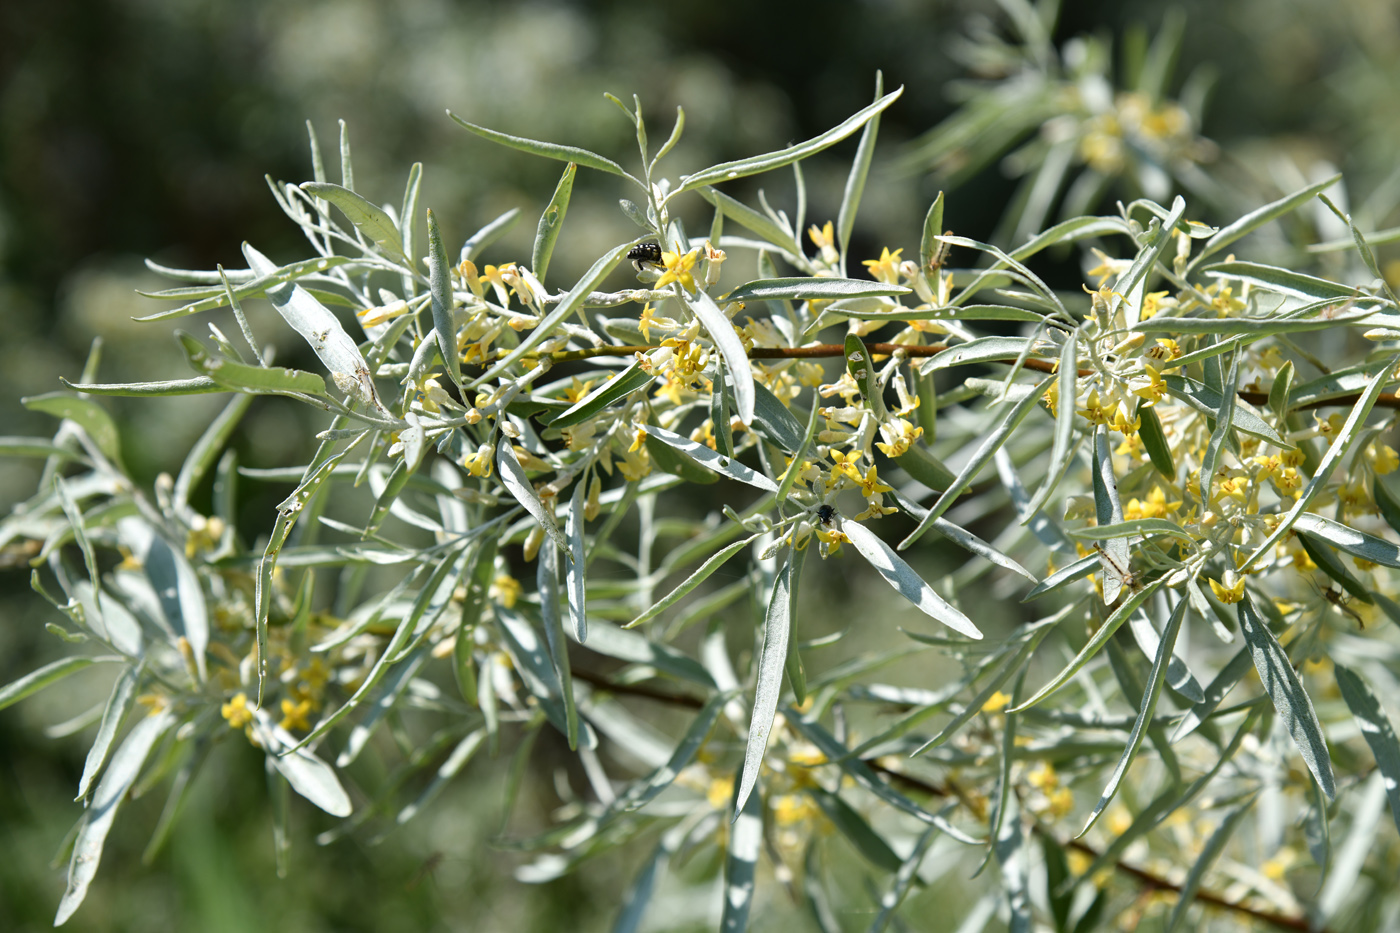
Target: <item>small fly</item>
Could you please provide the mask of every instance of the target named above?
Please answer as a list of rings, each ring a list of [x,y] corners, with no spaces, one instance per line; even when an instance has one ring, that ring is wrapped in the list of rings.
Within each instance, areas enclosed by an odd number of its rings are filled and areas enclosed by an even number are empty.
[[[652,242],[646,242],[633,247],[627,255],[638,272],[644,272],[646,266],[662,266],[662,252],[658,243]]]
[[[833,506],[826,504],[822,504],[816,511],[817,518],[823,526],[830,527],[837,514]]]

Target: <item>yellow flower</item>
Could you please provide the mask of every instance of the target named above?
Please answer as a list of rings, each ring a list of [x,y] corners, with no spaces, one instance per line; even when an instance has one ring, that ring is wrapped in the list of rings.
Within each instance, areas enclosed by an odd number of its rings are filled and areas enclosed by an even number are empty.
[[[778,796],[773,802],[772,809],[776,823],[780,826],[791,826],[795,824],[805,822],[815,816],[820,812],[811,799],[804,794],[784,794]]]
[[[733,784],[733,779],[728,777],[719,777],[712,779],[706,793],[707,800],[714,809],[722,810],[727,808],[733,796],[734,789]]]
[[[628,453],[633,453],[642,448],[648,435],[645,426],[641,425],[635,425],[634,440],[631,446],[628,450]]]
[[[899,276],[899,267],[902,249],[897,249],[892,253],[886,248],[882,248],[882,253],[880,258],[876,260],[865,260],[861,263],[867,266],[869,272],[876,280],[890,284],[898,284]]]
[[[1058,777],[1053,767],[1047,762],[1039,762],[1027,775],[1026,780],[1031,786],[1048,793],[1056,788],[1059,783]]]
[[[1090,277],[1098,277],[1097,288],[1102,288],[1109,278],[1115,278],[1133,265],[1131,260],[1114,259],[1109,257],[1102,251],[1096,248],[1091,248],[1091,252],[1095,254],[1100,260],[1099,265],[1087,271],[1086,275]]]
[[[679,282],[684,289],[693,294],[698,290],[694,277],[693,268],[699,256],[699,250],[695,249],[683,255],[667,251],[662,252],[662,262],[665,270],[653,287],[660,290],[672,282]]]
[[[1131,381],[1133,393],[1143,399],[1148,404],[1152,404],[1160,400],[1165,396],[1167,389],[1165,382],[1154,367],[1144,363],[1144,374]]]
[[[297,730],[310,731],[308,716],[313,706],[309,699],[304,699],[298,702],[288,699],[282,699],[281,706],[283,717],[279,724],[284,729],[291,731]]]
[[[914,425],[906,419],[898,417],[881,424],[879,431],[885,442],[876,442],[876,446],[888,457],[897,458],[907,453],[913,444],[923,433],[923,428]]]
[[[981,711],[985,713],[994,713],[1002,710],[1010,703],[1011,697],[999,690],[996,690],[981,707]]]
[[[1233,571],[1227,571],[1224,579],[1228,582],[1231,577],[1235,578],[1232,585],[1223,585],[1212,579],[1207,580],[1217,599],[1226,604],[1238,603],[1243,599],[1244,591],[1244,577],[1236,575]]]
[[[228,722],[230,727],[236,729],[242,729],[250,723],[253,717],[252,711],[248,707],[248,699],[245,693],[240,692],[228,702],[223,704],[221,708],[222,715]]]
[[[1167,298],[1169,292],[1165,291],[1147,293],[1143,299],[1140,315],[1140,320],[1146,320],[1163,310],[1170,304],[1175,303]]]
[[[881,483],[878,479],[876,466],[872,465],[866,473],[864,478],[858,479],[858,483],[861,488],[863,496],[869,498],[886,491],[893,491],[893,488]]]
[[[574,405],[587,396],[595,381],[591,380],[581,382],[577,377],[571,377],[571,387],[564,389],[564,399]]]
[[[522,591],[522,587],[519,581],[508,575],[502,574],[495,577],[487,592],[489,596],[507,608],[513,608]]]
[[[1374,461],[1373,465],[1376,473],[1382,475],[1386,475],[1396,470],[1400,465],[1400,457],[1395,449],[1386,444],[1378,443],[1373,448]]]
[[[823,227],[819,228],[814,224],[809,228],[808,234],[813,244],[819,248],[833,246],[834,244],[834,227],[832,221],[828,220]]]
[[[1216,310],[1219,317],[1227,317],[1245,308],[1246,304],[1240,299],[1233,297],[1233,287],[1222,285],[1214,296],[1211,303]]]
[[[1052,416],[1057,416],[1060,392],[1058,381],[1052,382],[1050,386],[1042,396],[1042,400],[1046,405],[1049,411]]]
[[[862,476],[858,469],[857,464],[862,456],[858,450],[847,453],[832,449],[829,456],[836,463],[832,470],[833,474],[844,475],[857,482],[862,481]]]

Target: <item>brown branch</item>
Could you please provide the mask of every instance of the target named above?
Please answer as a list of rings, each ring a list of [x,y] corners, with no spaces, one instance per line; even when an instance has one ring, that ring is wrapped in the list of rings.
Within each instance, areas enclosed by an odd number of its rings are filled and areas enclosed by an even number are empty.
[[[754,360],[804,359],[842,357],[845,353],[844,345],[818,344],[795,348],[753,348],[748,351],[748,358]],[[543,355],[556,362],[577,361],[600,357],[624,357],[656,350],[660,346],[605,346],[583,350],[563,351]],[[928,358],[950,348],[945,344],[920,346],[886,343],[868,343],[867,348],[874,355],[888,356],[898,351],[910,358]],[[1352,407],[1361,399],[1361,392],[1319,400],[1296,406],[1296,410],[1330,407]],[[1023,368],[1048,374],[1056,371],[1057,361],[1035,358],[1020,360]],[[1268,392],[1244,390],[1237,393],[1238,398],[1257,407],[1269,404]],[[1380,393],[1374,407],[1400,409],[1400,393]],[[1015,359],[978,361],[1014,365]],[[1080,369],[1077,375],[1092,376],[1094,370]]]

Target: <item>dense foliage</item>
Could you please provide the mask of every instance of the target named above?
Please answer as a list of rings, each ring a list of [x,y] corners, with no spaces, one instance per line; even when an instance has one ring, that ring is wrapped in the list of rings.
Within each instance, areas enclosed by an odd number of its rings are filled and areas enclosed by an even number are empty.
[[[684,112],[655,151],[639,101],[615,103],[637,135],[637,170],[585,149],[510,136],[454,118],[478,137],[565,165],[526,260],[485,262],[520,212],[507,212],[466,237],[419,204],[420,166],[395,207],[358,191],[346,132],[333,184],[313,133],[311,182],[270,186],[312,254],[282,265],[245,245],[246,269],[155,270],[184,284],[154,296],[180,303],[145,319],[164,322],[229,309],[204,337],[178,334],[193,378],[135,384],[101,384],[97,348],[80,380],[25,404],[63,420],[53,438],[4,438],[4,452],[45,458],[38,492],[0,524],[0,544],[34,564],[33,585],[69,621],[49,627],[73,652],[0,690],[4,706],[97,663],[118,668],[110,699],[71,728],[95,727],[60,923],[83,903],[120,806],[134,788],[171,787],[151,851],[163,845],[213,746],[233,742],[267,762],[279,866],[286,865],[290,790],[345,822],[323,840],[419,816],[480,752],[514,748],[513,794],[544,735],[570,749],[554,780],[565,803],[502,838],[533,853],[516,877],[539,883],[633,845],[648,849],[617,929],[717,878],[719,924],[740,930],[771,889],[784,886],[822,929],[889,926],[914,887],[964,882],[992,862],[991,881],[952,896],[964,928],[1087,930],[1152,921],[1174,930],[1200,902],[1224,909],[1222,923],[1381,930],[1398,905],[1362,882],[1386,802],[1400,815],[1400,745],[1371,685],[1395,684],[1394,641],[1371,618],[1400,620],[1391,568],[1400,567],[1400,501],[1383,480],[1400,462],[1388,443],[1400,310],[1363,234],[1328,196],[1340,180],[1324,178],[1216,227],[1194,218],[1191,198],[1227,205],[1188,107],[1164,98],[1170,36],[1148,58],[1133,89],[1109,94],[1098,57],[1033,54],[1018,78],[992,83],[906,156],[909,165],[985,164],[1044,126],[1010,160],[1028,168],[1023,198],[1001,226],[1006,248],[964,237],[942,194],[929,207],[921,241],[859,261],[851,242],[889,92],[829,131],[788,148],[667,178],[659,170],[684,130]],[[144,490],[126,474],[118,430],[97,396],[231,395],[177,473]],[[638,236],[613,246],[566,288],[548,271],[579,168],[615,176]],[[261,395],[281,395],[333,413],[308,464],[244,469],[226,444]],[[802,160],[860,134],[837,217],[808,218]],[[922,616],[862,591],[846,620],[800,597],[835,562],[888,585]],[[275,366],[241,305],[267,299],[329,374]],[[1255,236],[1321,204],[1350,235],[1305,251]],[[250,525],[238,503],[246,483],[291,485],[273,521]],[[1037,268],[1074,247],[1090,257],[1081,290],[1057,290]],[[903,647],[826,660],[852,629],[887,626]],[[765,173],[792,194],[788,213],[764,190],[749,204],[723,186]],[[374,785],[342,779],[368,749],[394,764]],[[881,671],[918,653],[917,683],[883,682]],[[715,483],[723,514],[697,508],[696,487]],[[606,279],[631,261],[636,286],[606,292]],[[1110,190],[1128,195],[1113,211],[1086,213]],[[1286,260],[1229,251],[1260,243]],[[708,234],[685,229],[703,208]]]

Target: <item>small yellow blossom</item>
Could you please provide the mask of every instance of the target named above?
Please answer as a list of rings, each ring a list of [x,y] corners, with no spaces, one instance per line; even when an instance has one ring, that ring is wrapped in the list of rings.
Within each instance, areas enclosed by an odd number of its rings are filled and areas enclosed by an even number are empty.
[[[513,608],[522,591],[522,586],[519,581],[508,575],[502,574],[495,577],[488,591],[488,596],[507,608]]]
[[[312,710],[312,702],[308,699],[297,701],[289,699],[282,699],[281,706],[283,717],[278,725],[289,731],[309,731],[311,727],[307,717]]]
[[[1009,705],[1011,697],[998,689],[986,701],[981,708],[981,711],[985,713],[992,713],[999,712]]]
[[[594,384],[594,380],[581,381],[576,377],[571,377],[571,386],[564,390],[564,399],[572,404],[576,404],[588,395],[591,389]]]
[[[694,277],[693,268],[699,256],[700,250],[694,249],[683,255],[668,251],[663,251],[662,260],[665,270],[653,287],[660,289],[674,282],[679,282],[686,291],[693,294],[698,290]]]
[[[1378,443],[1371,449],[1374,457],[1373,466],[1376,473],[1382,475],[1387,475],[1400,467],[1400,454],[1390,446],[1382,443]]]
[[[888,457],[897,458],[907,453],[913,444],[923,433],[923,428],[914,425],[906,419],[897,417],[881,424],[879,430],[884,442],[876,442],[876,446]]]
[[[1149,364],[1143,364],[1144,371],[1142,375],[1131,380],[1132,392],[1150,405],[1159,401],[1166,395],[1167,389],[1165,381],[1159,374],[1158,370]]]
[[[772,804],[772,809],[775,821],[780,826],[790,826],[807,821],[818,815],[820,811],[811,799],[805,794],[779,794]]]
[[[852,451],[848,453],[833,449],[830,453],[830,457],[836,463],[832,470],[833,474],[843,475],[857,482],[862,482],[862,476],[857,465],[861,457],[860,451]]]
[[[1233,584],[1223,585],[1212,579],[1207,579],[1212,591],[1218,600],[1226,604],[1238,603],[1243,599],[1244,591],[1244,578],[1235,574],[1232,570],[1225,573],[1225,581],[1229,581],[1231,577],[1235,577]]]
[[[252,720],[253,716],[252,712],[248,707],[248,699],[245,693],[240,692],[229,701],[221,706],[221,715],[227,720],[230,727],[236,729],[241,729],[247,726]]]
[[[729,777],[717,777],[712,779],[706,793],[707,800],[713,809],[722,810],[728,807],[733,797],[734,790],[733,779]]]
[[[861,494],[865,497],[870,498],[884,492],[893,491],[893,488],[880,482],[878,478],[876,465],[872,465],[863,478],[858,479],[858,483],[861,489]]]
[[[886,248],[882,248],[881,258],[874,260],[863,260],[861,264],[866,265],[871,276],[877,280],[889,284],[898,284],[900,259],[902,248],[896,250],[892,253]]]
[[[1169,292],[1165,291],[1147,293],[1143,299],[1140,315],[1140,320],[1146,321],[1170,305],[1175,301],[1167,298]]]

